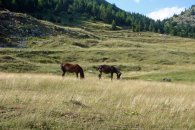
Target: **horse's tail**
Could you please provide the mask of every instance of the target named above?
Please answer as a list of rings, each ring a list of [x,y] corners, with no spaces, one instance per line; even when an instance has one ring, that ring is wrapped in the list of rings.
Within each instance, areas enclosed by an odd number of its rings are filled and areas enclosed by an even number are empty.
[[[84,78],[85,76],[84,77],[84,72],[82,68],[80,66],[80,78]]]

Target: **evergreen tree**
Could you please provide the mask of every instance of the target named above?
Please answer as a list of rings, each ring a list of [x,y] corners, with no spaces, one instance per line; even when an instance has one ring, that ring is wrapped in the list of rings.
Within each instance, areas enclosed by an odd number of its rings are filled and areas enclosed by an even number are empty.
[[[154,22],[152,21],[150,21],[149,27],[149,31],[154,32],[155,30],[154,26]]]
[[[100,19],[105,20],[106,14],[106,8],[104,4],[101,4],[100,9]]]
[[[116,23],[114,19],[112,22],[112,27],[111,25],[112,29],[112,30],[116,30],[117,28],[116,27]]]
[[[105,18],[106,16],[106,20],[109,24],[111,22],[113,18],[112,13],[112,5],[108,5],[106,9],[106,14]]]

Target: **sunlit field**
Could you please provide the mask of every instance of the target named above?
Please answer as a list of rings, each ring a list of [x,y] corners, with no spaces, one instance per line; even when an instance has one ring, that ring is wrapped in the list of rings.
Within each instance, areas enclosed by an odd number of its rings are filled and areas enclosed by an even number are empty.
[[[11,43],[16,44],[17,39],[24,38],[24,42],[19,43],[19,46],[10,48],[0,48],[0,130],[15,129],[22,130],[37,129],[44,130],[54,129],[59,130],[74,129],[95,130],[120,129],[127,130],[131,129],[136,130],[195,130],[195,39],[177,37],[168,35],[148,32],[133,32],[130,29],[118,27],[116,31],[111,31],[111,25],[103,23],[99,21],[84,21],[77,26],[59,25],[46,21],[34,20],[41,24],[37,24],[24,14],[13,14],[18,20],[27,19],[35,28],[44,27],[50,28],[53,33],[41,37],[31,36],[21,37],[16,35],[16,37],[6,37],[6,40]],[[75,74],[68,74],[62,79],[61,74],[60,65],[63,61],[74,64],[79,64],[83,69],[85,73],[85,80],[76,79]],[[102,80],[98,79],[98,71],[95,69],[101,64],[112,65],[118,68],[122,73],[121,80],[116,80],[116,75],[114,75],[114,80],[111,82],[109,75],[102,74]],[[19,23],[9,29],[17,30],[22,27],[25,34],[29,27],[27,22],[15,22]],[[39,34],[48,34],[47,30],[43,29]]]
[[[195,129],[195,93],[195,84],[193,83],[187,85],[179,83],[152,82],[136,80],[114,80],[112,81],[106,77],[101,80],[94,76],[88,76],[83,80],[78,79],[73,75],[68,75],[64,77],[48,74],[24,74],[0,73],[0,129],[179,129],[183,130],[187,129],[191,130]]]

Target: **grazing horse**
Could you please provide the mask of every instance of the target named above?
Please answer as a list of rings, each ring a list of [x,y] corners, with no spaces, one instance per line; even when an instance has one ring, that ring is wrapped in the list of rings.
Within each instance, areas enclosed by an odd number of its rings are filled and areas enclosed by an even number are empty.
[[[96,69],[101,73],[99,75],[99,79],[101,79],[102,72],[106,74],[112,73],[111,74],[111,80],[113,79],[113,75],[115,72],[117,76],[117,80],[118,78],[119,80],[122,73],[118,70],[120,69],[115,68],[117,67],[105,65],[101,65]]]
[[[78,74],[80,73],[80,78],[83,79],[84,77],[84,72],[82,68],[83,67],[81,67],[77,64],[62,63],[60,66],[61,66],[61,70],[63,71],[62,76],[63,77],[64,76],[66,72],[75,73],[76,73],[76,77],[78,78]]]

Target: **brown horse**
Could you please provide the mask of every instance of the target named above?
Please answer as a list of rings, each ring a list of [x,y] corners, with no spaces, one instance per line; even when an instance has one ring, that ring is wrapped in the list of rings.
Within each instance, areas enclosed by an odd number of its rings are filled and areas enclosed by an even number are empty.
[[[63,71],[62,76],[63,77],[64,76],[66,72],[75,73],[76,73],[76,77],[78,78],[78,74],[80,73],[80,78],[83,79],[84,77],[84,72],[82,68],[83,67],[81,67],[77,64],[62,63],[60,66],[61,66],[61,70]]]
[[[119,80],[122,73],[118,70],[120,69],[115,68],[117,67],[106,65],[101,65],[96,69],[100,72],[99,77],[100,80],[101,78],[102,72],[106,74],[112,73],[111,74],[111,80],[113,79],[113,75],[115,72],[117,76],[117,80],[118,78]]]

